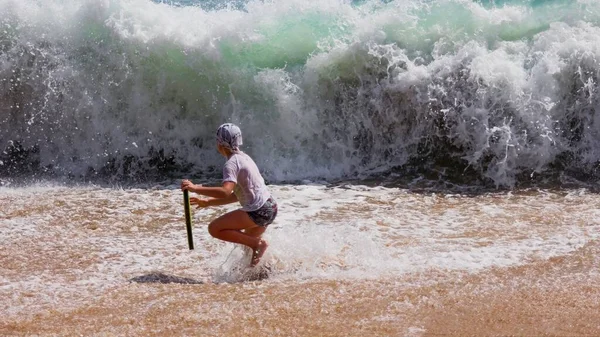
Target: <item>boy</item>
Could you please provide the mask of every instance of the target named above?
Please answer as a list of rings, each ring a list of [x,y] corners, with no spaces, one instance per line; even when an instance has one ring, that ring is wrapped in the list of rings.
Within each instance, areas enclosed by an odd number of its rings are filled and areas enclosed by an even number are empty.
[[[206,199],[190,198],[190,203],[200,208],[223,205],[239,201],[242,207],[219,217],[210,223],[208,229],[210,234],[214,237],[225,241],[242,244],[251,248],[253,252],[251,263],[251,267],[256,266],[268,247],[268,243],[261,237],[268,225],[272,223],[277,214],[277,204],[267,188],[258,168],[252,158],[239,149],[242,144],[242,136],[240,128],[233,124],[227,123],[220,126],[217,131],[217,151],[227,159],[223,169],[223,183],[221,187],[206,187],[194,184],[188,180],[182,180],[181,190],[186,190],[210,197]]]

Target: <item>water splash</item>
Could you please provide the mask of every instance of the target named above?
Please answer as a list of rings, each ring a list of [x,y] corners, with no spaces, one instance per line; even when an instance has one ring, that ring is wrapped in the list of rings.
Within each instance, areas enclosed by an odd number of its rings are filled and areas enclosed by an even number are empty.
[[[107,177],[151,180],[166,174],[188,173],[216,175],[222,160],[214,150],[213,129],[225,120],[240,124],[246,136],[246,150],[254,156],[269,179],[276,181],[324,178],[361,177],[406,167],[421,173],[435,169],[446,180],[486,181],[499,186],[511,186],[537,175],[576,172],[589,180],[595,178],[600,158],[597,107],[600,8],[596,2],[476,2],[466,1],[352,2],[340,1],[226,2],[232,6],[155,3],[145,0],[66,1],[0,1],[0,120],[5,127],[0,129],[0,175],[7,177],[44,173],[74,177]]]

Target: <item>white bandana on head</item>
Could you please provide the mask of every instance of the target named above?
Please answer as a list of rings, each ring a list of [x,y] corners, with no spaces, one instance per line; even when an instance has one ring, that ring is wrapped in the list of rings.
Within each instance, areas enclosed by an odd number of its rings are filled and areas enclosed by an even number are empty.
[[[241,131],[239,127],[231,123],[225,123],[219,127],[216,134],[217,142],[221,145],[231,150],[239,151],[239,146],[243,145],[242,139],[242,135]]]

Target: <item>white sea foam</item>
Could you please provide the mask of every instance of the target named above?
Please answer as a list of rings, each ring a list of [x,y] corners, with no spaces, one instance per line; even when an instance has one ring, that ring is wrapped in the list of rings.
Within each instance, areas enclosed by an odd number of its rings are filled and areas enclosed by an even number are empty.
[[[316,185],[270,186],[280,205],[278,218],[265,234],[270,246],[263,260],[272,269],[267,282],[317,280],[347,280],[384,279],[431,271],[450,271],[472,273],[495,267],[509,267],[569,254],[600,237],[599,211],[595,209],[598,197],[581,189],[563,196],[546,191],[520,195],[501,193],[477,196],[418,194],[394,188],[357,186],[331,187]],[[82,293],[98,294],[134,278],[157,273],[192,278],[202,282],[237,282],[248,278],[249,252],[242,247],[210,238],[205,225],[223,211],[235,209],[235,205],[214,209],[194,210],[194,251],[188,250],[183,214],[181,191],[177,189],[116,189],[92,187],[32,187],[24,188],[0,188],[0,200],[3,210],[0,220],[1,242],[11,261],[11,269],[1,272],[0,289],[3,298],[9,299],[1,309],[8,315],[18,315],[24,307],[35,308],[66,300],[76,306]],[[47,262],[49,269],[37,266],[37,258]]]
[[[250,1],[241,9],[232,6],[211,10],[197,6],[171,6],[144,0],[69,1],[0,0],[0,34],[7,47],[0,57],[1,93],[6,96],[0,118],[9,126],[0,130],[0,149],[17,144],[32,152],[31,163],[60,174],[79,176],[105,170],[122,178],[155,170],[157,157],[172,165],[212,172],[222,161],[214,149],[213,129],[225,120],[242,124],[248,152],[263,164],[266,176],[276,181],[366,175],[406,164],[413,158],[428,160],[430,155],[442,155],[470,167],[498,185],[512,186],[520,174],[544,173],[567,155],[575,155],[574,168],[590,173],[600,157],[600,136],[594,127],[597,102],[600,8],[591,2],[545,3],[534,7],[518,3],[489,7],[473,1],[369,1],[359,4],[346,1]],[[0,155],[0,169],[13,165],[14,157]],[[448,154],[447,146],[457,150]]]

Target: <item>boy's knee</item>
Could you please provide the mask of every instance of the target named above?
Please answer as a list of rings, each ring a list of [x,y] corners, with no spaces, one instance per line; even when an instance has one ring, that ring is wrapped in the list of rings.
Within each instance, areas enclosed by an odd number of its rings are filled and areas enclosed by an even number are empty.
[[[216,238],[218,236],[219,230],[216,225],[215,222],[211,222],[208,227],[208,231],[210,235]]]

